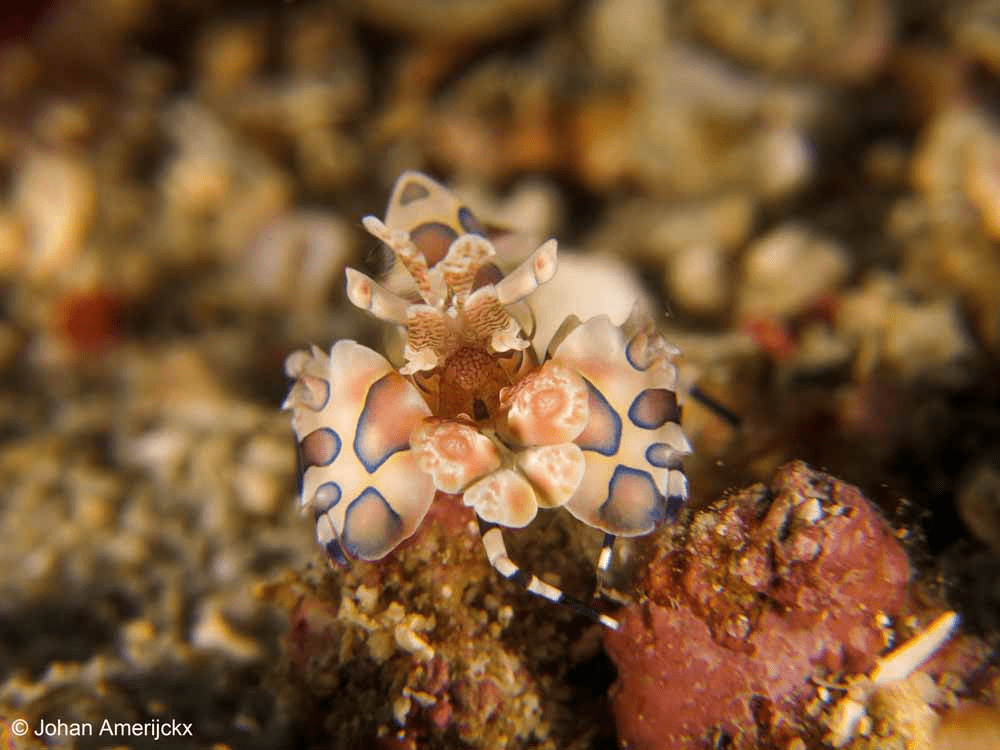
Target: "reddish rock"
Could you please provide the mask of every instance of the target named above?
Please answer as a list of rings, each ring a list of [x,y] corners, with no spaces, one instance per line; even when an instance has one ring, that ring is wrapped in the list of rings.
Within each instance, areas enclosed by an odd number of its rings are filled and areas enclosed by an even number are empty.
[[[64,338],[79,355],[98,355],[104,353],[122,339],[122,315],[125,305],[123,300],[111,291],[99,290],[83,291],[69,294],[61,300],[57,313],[57,325]]]
[[[707,746],[720,731],[731,737],[736,750],[797,736],[802,704],[816,692],[810,678],[816,667],[855,672],[870,670],[885,641],[876,617],[900,613],[907,601],[909,570],[907,557],[888,526],[856,488],[798,462],[779,469],[768,488],[760,484],[725,497],[693,515],[680,548],[662,549],[649,565],[642,588],[650,601],[627,610],[621,630],[606,634],[605,644],[620,673],[611,695],[622,747],[666,750]]]

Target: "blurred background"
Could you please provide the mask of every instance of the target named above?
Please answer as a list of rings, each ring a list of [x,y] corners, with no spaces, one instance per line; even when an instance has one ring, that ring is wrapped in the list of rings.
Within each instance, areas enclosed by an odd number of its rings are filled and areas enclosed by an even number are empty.
[[[1000,98],[1000,11],[990,0],[952,2],[695,0],[243,0],[13,0],[0,8],[0,717],[143,720],[160,716],[196,721],[202,746],[281,747],[336,733],[328,727],[303,730],[274,673],[289,616],[260,595],[260,587],[318,562],[310,523],[295,508],[295,450],[285,413],[283,359],[294,348],[350,337],[375,346],[381,329],[345,302],[342,273],[347,264],[377,274],[387,262],[359,217],[382,213],[393,182],[403,169],[423,170],[452,187],[484,220],[535,239],[560,238],[561,281],[535,309],[542,331],[559,326],[569,300],[625,312],[640,299],[685,354],[685,373],[745,420],[740,432],[693,403],[684,416],[697,452],[690,465],[693,504],[706,503],[727,487],[765,478],[786,459],[802,458],[859,486],[906,532],[914,559],[931,572],[974,631],[996,645],[1000,626]]]

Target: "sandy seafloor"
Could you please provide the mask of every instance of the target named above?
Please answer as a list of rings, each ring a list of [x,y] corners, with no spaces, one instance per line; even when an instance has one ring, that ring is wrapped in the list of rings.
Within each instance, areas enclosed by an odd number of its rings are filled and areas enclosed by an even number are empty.
[[[727,489],[749,486],[796,458],[861,489],[891,526],[909,558],[914,597],[961,613],[967,660],[937,681],[948,700],[925,702],[927,735],[903,735],[891,718],[866,725],[849,747],[912,750],[990,749],[997,736],[1000,594],[1000,15],[994,2],[804,2],[608,0],[373,0],[242,2],[219,0],[68,0],[5,4],[0,12],[0,713],[0,747],[419,747],[610,748],[622,743],[607,695],[617,675],[596,628],[497,579],[457,506],[437,509],[416,541],[387,563],[329,571],[296,504],[295,448],[284,400],[283,357],[298,348],[349,337],[380,348],[383,328],[345,302],[343,268],[384,271],[386,257],[359,224],[363,214],[381,215],[396,175],[417,168],[447,183],[486,221],[535,239],[560,239],[561,275],[537,301],[538,347],[567,314],[622,313],[638,298],[684,355],[684,374],[743,418],[739,431],[692,402],[685,411],[692,509],[704,508]],[[547,513],[510,543],[525,565],[581,595],[591,590],[599,534],[557,513]],[[797,730],[707,726],[697,737],[643,747],[819,749],[829,710],[815,705],[792,722]],[[642,608],[643,562],[674,543],[689,514],[659,536],[623,546],[614,595]],[[191,723],[192,739],[97,735],[104,722]],[[954,740],[933,729],[958,699],[986,707]],[[93,729],[95,736],[34,735],[42,720]],[[899,642],[921,627],[902,618],[888,625]],[[30,722],[28,737],[12,731],[17,718]]]

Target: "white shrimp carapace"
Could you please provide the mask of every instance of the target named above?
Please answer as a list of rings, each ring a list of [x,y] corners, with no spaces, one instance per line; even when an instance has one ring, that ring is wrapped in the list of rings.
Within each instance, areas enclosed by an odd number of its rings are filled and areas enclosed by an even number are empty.
[[[318,540],[333,561],[380,559],[417,530],[437,492],[459,495],[478,515],[488,558],[497,570],[534,593],[567,605],[611,628],[617,622],[519,569],[507,555],[500,527],[526,527],[541,508],[563,507],[581,521],[606,532],[599,568],[609,567],[613,538],[645,535],[676,511],[688,496],[681,458],[692,450],[681,429],[673,348],[637,313],[618,327],[605,316],[566,320],[549,343],[542,363],[514,308],[524,306],[533,291],[555,275],[557,264],[556,241],[547,241],[507,275],[497,267],[495,248],[472,213],[442,186],[420,173],[406,172],[395,185],[384,222],[367,216],[364,227],[392,251],[397,269],[404,269],[412,283],[384,286],[356,270],[347,269],[347,296],[354,305],[400,328],[404,336],[403,361],[397,369],[384,356],[352,341],[338,341],[327,354],[317,349],[294,352],[286,361],[286,373],[295,380],[283,408],[290,409],[301,456],[301,503],[315,514]]]

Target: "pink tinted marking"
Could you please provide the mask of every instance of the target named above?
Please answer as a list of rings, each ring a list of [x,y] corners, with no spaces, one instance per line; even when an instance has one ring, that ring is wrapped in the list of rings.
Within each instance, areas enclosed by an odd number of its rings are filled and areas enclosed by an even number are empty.
[[[316,511],[325,513],[333,508],[341,499],[342,493],[340,485],[332,481],[327,481],[319,486],[316,490],[313,497],[312,504]]]
[[[651,388],[643,391],[636,397],[631,406],[628,414],[631,421],[636,425],[644,429],[650,430],[658,428],[669,421],[677,421],[679,417],[676,395],[673,391],[661,388]]]
[[[502,395],[502,401],[510,404],[507,416],[512,435],[523,445],[550,445],[571,441],[581,433],[588,423],[589,411],[589,392],[584,381],[567,368],[554,361],[549,361],[539,370],[525,377],[514,387]]]
[[[458,236],[454,229],[440,222],[427,222],[410,231],[410,240],[425,257],[428,267],[432,267],[445,257],[451,244]]]
[[[665,443],[651,443],[647,449],[645,455],[648,462],[652,465],[659,468],[677,468],[680,464],[680,454],[669,445]]]
[[[519,529],[529,524],[537,513],[537,503],[534,491],[526,479],[510,469],[504,469],[492,473],[467,489],[463,496],[463,503],[473,508],[479,517],[485,521]]]
[[[419,182],[413,179],[409,179],[399,188],[398,201],[400,206],[405,206],[411,203],[429,196],[429,190]]]
[[[333,462],[339,454],[341,447],[341,441],[336,432],[329,428],[320,428],[311,432],[301,440],[300,445],[303,471],[313,466],[326,466]]]
[[[557,507],[567,502],[580,485],[585,471],[585,461],[579,447],[571,443],[527,449],[518,455],[518,466],[537,491],[539,504],[549,507]]]
[[[354,557],[364,560],[375,560],[381,558],[401,541],[403,534],[403,522],[378,491],[370,487],[364,490],[347,508],[344,521],[344,529],[341,535],[341,542],[346,551]]]
[[[429,410],[412,385],[401,375],[392,371],[374,383],[369,389],[362,412],[359,418],[354,444],[356,454],[369,473],[374,473],[392,454],[409,448],[409,438],[413,427],[429,414]]]
[[[574,441],[584,451],[594,451],[606,456],[611,456],[617,453],[621,438],[622,423],[621,419],[604,397],[592,384],[588,382],[589,393],[588,402],[590,417],[586,426],[580,434]]]
[[[331,396],[339,404],[349,405],[363,402],[373,381],[391,371],[392,365],[380,354],[351,340],[341,340],[335,344],[330,353],[330,379],[333,385]]]
[[[603,522],[602,527],[615,533],[614,528],[633,533],[637,530],[647,528],[651,530],[663,517],[664,510],[662,497],[649,473],[618,465],[610,481],[608,498],[600,508],[599,513]]]
[[[473,482],[499,467],[500,463],[499,451],[490,439],[481,433],[474,426],[455,420],[440,420],[428,419],[412,433],[411,443],[415,459],[420,469],[432,477],[435,487],[440,491],[452,494],[459,493]]]

